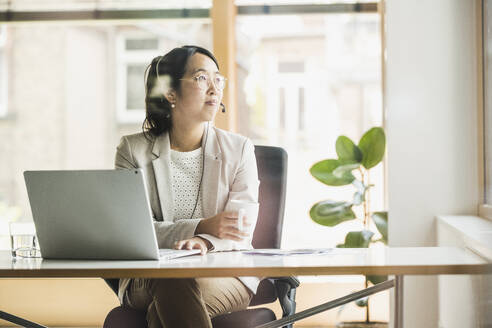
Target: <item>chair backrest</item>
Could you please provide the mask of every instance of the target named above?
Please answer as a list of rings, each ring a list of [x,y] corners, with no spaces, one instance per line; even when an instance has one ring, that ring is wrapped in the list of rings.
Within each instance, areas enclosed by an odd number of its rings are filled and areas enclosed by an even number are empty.
[[[285,205],[286,186],[287,178],[287,154],[285,150],[279,147],[267,146],[255,146],[255,152],[257,163],[260,183],[259,192],[259,212],[257,224],[253,236],[252,244],[254,248],[280,248],[282,230]]]
[[[254,232],[252,244],[254,248],[280,248],[284,214],[287,178],[287,154],[285,150],[279,147],[265,146],[255,146],[255,152],[257,163],[260,183],[259,194],[259,212],[257,224]],[[250,306],[265,304],[273,302],[277,299],[277,293],[271,280],[267,279],[263,279],[259,284],[257,292],[253,297],[250,303]]]

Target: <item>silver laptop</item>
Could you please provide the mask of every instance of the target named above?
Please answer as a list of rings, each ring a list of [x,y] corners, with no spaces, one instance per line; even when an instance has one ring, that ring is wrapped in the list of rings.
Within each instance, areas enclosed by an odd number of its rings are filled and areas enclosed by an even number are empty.
[[[148,260],[167,259],[199,253],[199,250],[159,250],[153,224],[143,173],[141,169],[129,170],[94,170],[72,171],[25,171],[24,176],[42,257],[49,259],[93,259],[116,260]]]

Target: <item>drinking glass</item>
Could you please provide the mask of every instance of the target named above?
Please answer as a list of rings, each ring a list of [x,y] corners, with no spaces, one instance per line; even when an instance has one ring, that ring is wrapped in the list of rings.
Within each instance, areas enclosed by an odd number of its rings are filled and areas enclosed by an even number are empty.
[[[14,222],[9,224],[10,243],[11,245],[12,257],[16,258],[19,257],[26,257],[30,258],[35,257],[40,257],[40,252],[38,247],[36,234],[34,224],[29,222]]]

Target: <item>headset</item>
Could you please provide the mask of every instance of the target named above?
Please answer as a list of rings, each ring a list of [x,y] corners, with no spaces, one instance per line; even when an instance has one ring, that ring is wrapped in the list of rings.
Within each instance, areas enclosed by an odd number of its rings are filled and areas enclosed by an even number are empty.
[[[161,59],[162,61],[163,56],[160,56],[156,64],[156,78],[160,86],[162,87],[161,81],[158,72],[159,66]],[[226,112],[226,107],[222,102],[220,104],[222,114]],[[162,103],[162,99],[164,92],[164,88],[162,88],[161,93],[161,101]]]

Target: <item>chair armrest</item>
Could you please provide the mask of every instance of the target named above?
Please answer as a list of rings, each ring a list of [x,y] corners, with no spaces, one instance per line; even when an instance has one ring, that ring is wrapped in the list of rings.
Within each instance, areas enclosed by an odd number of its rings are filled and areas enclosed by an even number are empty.
[[[287,277],[283,277],[269,278],[273,281],[277,294],[283,313],[283,317],[294,314],[296,309],[296,304],[295,300],[296,292],[296,288],[300,285],[300,281],[294,276]]]
[[[287,276],[283,277],[272,277],[268,279],[272,279],[274,282],[275,283],[277,281],[287,283],[292,287],[290,288],[297,288],[300,284],[300,282],[298,278],[294,276]]]

